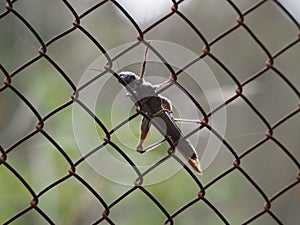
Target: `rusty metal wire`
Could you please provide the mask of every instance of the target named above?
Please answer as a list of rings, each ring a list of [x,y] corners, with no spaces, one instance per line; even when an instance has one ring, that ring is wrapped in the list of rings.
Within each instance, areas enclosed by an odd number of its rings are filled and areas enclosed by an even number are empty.
[[[0,144],[0,180],[2,171],[7,170],[11,173],[12,179],[17,179],[29,193],[32,199],[27,207],[22,209],[9,218],[2,218],[3,224],[11,224],[35,210],[47,224],[56,224],[56,218],[52,217],[40,205],[52,191],[72,178],[78,181],[83,189],[87,189],[90,195],[98,200],[99,213],[94,215],[95,221],[91,224],[116,224],[112,215],[115,207],[134,193],[140,192],[160,210],[165,219],[162,224],[176,224],[177,218],[201,204],[213,211],[215,216],[226,225],[234,223],[207,197],[207,193],[211,188],[216,187],[225,179],[234,173],[239,173],[258,194],[259,203],[263,199],[261,210],[254,213],[243,221],[242,224],[248,224],[254,221],[259,221],[261,217],[268,215],[271,224],[284,224],[284,220],[270,207],[290,192],[297,189],[299,195],[300,171],[300,161],[294,153],[300,149],[290,149],[275,134],[277,129],[298,115],[300,110],[298,101],[294,103],[295,107],[275,122],[270,122],[268,115],[262,113],[243,92],[244,87],[263,76],[270,71],[286,85],[286,91],[292,92],[299,101],[300,94],[296,84],[276,65],[275,61],[281,58],[290,50],[299,46],[300,37],[299,33],[300,24],[279,1],[271,1],[276,8],[288,18],[290,25],[295,28],[294,39],[275,52],[270,50],[246,22],[246,18],[269,1],[263,0],[259,1],[246,10],[242,10],[234,1],[227,0],[226,2],[232,9],[232,13],[237,15],[236,21],[231,21],[232,26],[212,38],[208,38],[201,31],[201,27],[197,27],[179,7],[184,1],[171,1],[173,5],[168,13],[144,29],[142,29],[126,10],[116,1],[103,0],[81,13],[77,12],[69,1],[62,0],[65,9],[73,18],[68,29],[54,35],[46,41],[22,14],[22,9],[14,7],[21,1],[13,0],[7,0],[5,8],[1,8],[0,21],[7,17],[13,17],[25,26],[39,44],[36,56],[32,57],[21,65],[8,70],[4,64],[0,64],[1,73],[4,78],[3,84],[0,88],[0,95],[9,92],[13,94],[30,109],[36,120],[36,126],[13,144],[5,148]],[[124,124],[138,116],[139,111],[132,115],[117,126],[110,129],[101,118],[96,116],[79,98],[80,92],[86,89],[104,74],[118,75],[112,70],[112,65],[122,56],[140,44],[148,45],[147,36],[149,32],[173,16],[180,18],[186,26],[190,28],[199,39],[199,49],[203,49],[201,54],[183,67],[175,71],[153,46],[149,46],[158,57],[165,64],[171,75],[178,76],[185,70],[204,58],[209,59],[219,66],[227,76],[235,83],[236,89],[235,94],[218,107],[209,112],[205,111],[197,100],[191,99],[197,108],[202,112],[203,118],[199,127],[194,132],[205,128],[214,134],[222,142],[224,147],[233,158],[232,164],[208,182],[204,183],[201,181],[202,177],[197,177],[176,155],[171,153],[145,171],[140,171],[128,155],[111,138]],[[58,115],[64,110],[75,104],[82,108],[98,125],[105,134],[103,142],[83,156],[74,161],[67,151],[59,144],[47,129],[45,122]],[[16,165],[9,160],[16,148],[39,134],[48,140],[64,159],[69,168],[62,177],[54,181],[50,181],[46,187],[40,190],[36,191],[21,170],[16,169]],[[111,201],[105,199],[105,194],[91,185],[84,176],[80,176],[80,166],[90,157],[94,157],[98,151],[108,145],[121,155],[127,163],[131,165],[137,176],[136,180],[132,181],[133,186]],[[106,65],[102,65],[104,70],[83,85],[77,86],[70,75],[51,57],[50,47],[74,32],[81,32],[107,59]],[[14,84],[14,79],[21,75],[23,71],[41,60],[47,61],[60,75],[66,85],[72,90],[71,97],[65,102],[44,115],[32,104],[30,99]],[[224,107],[231,105],[234,101],[242,101],[249,106],[259,121],[264,124],[265,133],[260,140],[241,152],[233,146],[224,138],[217,131],[209,122],[210,117]],[[143,184],[143,180],[147,175],[170,157],[182,164],[186,171],[197,187],[194,199],[188,200],[174,211],[169,209],[161,202],[160,198],[151,193]],[[107,47],[100,40],[95,38],[82,24],[82,20],[91,14],[98,11],[106,4],[110,4],[122,12],[135,29],[137,40],[128,48],[114,56],[107,54]],[[277,192],[270,196],[249,172],[243,166],[242,162],[266,143],[271,143],[277,146],[283,154],[295,168],[294,180],[282,187],[277,187]],[[212,50],[215,45],[219,44],[237,30],[242,30],[247,33],[264,54],[265,58],[264,66],[252,74],[246,79],[239,78]],[[0,201],[3,206],[8,207],[10,203]],[[135,212],[131,211],[129,216],[134,220]],[[239,207],[247,207],[247,202]],[[223,203],[230,207],[230,202]],[[190,93],[182,87],[183,92]],[[0,193],[0,200],[2,195],[7,193]]]

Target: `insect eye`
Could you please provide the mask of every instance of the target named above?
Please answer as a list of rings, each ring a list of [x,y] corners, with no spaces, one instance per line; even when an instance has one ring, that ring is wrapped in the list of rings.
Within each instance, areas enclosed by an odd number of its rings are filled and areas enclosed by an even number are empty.
[[[137,80],[135,76],[129,76],[128,78],[130,83],[136,80]]]

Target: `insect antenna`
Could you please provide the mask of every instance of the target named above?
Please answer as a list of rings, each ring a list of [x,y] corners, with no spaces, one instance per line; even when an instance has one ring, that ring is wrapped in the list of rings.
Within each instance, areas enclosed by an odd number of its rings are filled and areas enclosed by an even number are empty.
[[[89,70],[94,71],[102,72],[104,70],[94,68],[90,68]]]
[[[116,64],[118,73],[122,71],[121,70],[118,60],[118,58],[116,58]],[[115,51],[115,49],[113,49],[113,53],[115,57],[117,55]]]
[[[140,78],[141,80],[143,77],[145,72],[146,64],[147,53],[149,48],[148,44],[147,46],[144,54],[144,58],[141,69]],[[149,43],[150,45],[150,42]]]

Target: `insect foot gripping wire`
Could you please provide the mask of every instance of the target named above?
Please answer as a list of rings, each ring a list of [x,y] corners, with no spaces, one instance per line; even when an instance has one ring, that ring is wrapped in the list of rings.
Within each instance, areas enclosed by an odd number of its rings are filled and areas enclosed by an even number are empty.
[[[172,111],[171,102],[166,98],[156,93],[157,85],[152,85],[151,83],[144,81],[144,79],[138,76],[131,72],[120,72],[119,76],[126,85],[127,94],[135,103],[136,107],[146,115],[148,115],[143,117],[141,127],[141,134],[140,141],[137,147],[137,152],[144,153],[151,150],[155,148],[159,145],[163,143],[163,141],[159,142],[159,144],[155,144],[150,148],[144,149],[143,145],[148,135],[150,128],[151,124],[153,124],[165,138],[165,141],[168,137],[172,142],[173,144],[189,163],[192,167],[197,173],[201,174],[202,172],[199,160],[196,152],[194,148],[191,143],[187,140],[183,138],[183,134],[180,129],[177,125],[172,115],[171,116]],[[154,118],[160,118],[160,120],[153,121]]]

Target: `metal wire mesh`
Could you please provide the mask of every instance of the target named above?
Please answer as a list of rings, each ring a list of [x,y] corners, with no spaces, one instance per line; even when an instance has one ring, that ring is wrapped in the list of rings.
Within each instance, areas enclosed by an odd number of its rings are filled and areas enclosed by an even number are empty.
[[[85,210],[86,214],[91,217],[90,222],[77,220],[76,223],[109,224],[123,224],[119,220],[116,212],[120,212],[118,206],[126,208],[127,201],[138,193],[144,193],[139,197],[152,203],[151,209],[144,209],[145,213],[162,218],[161,224],[189,223],[189,218],[194,217],[201,223],[200,211],[210,211],[209,216],[219,222],[226,224],[259,222],[265,217],[270,224],[284,224],[289,220],[276,209],[276,205],[281,204],[285,197],[290,202],[283,204],[288,208],[299,209],[299,201],[300,163],[297,157],[299,146],[289,145],[284,136],[298,140],[300,133],[293,134],[289,128],[296,124],[299,133],[299,124],[296,119],[299,114],[299,100],[300,94],[295,80],[290,80],[290,74],[285,73],[282,65],[276,64],[293,50],[297,51],[293,57],[295,65],[299,56],[299,23],[279,1],[258,1],[244,9],[233,1],[224,1],[237,19],[229,21],[230,26],[215,34],[206,35],[189,18],[180,7],[185,1],[171,1],[172,6],[169,12],[144,29],[132,17],[117,1],[101,1],[80,13],[66,0],[59,3],[65,14],[73,15],[68,28],[51,35],[46,41],[40,33],[23,14],[22,8],[18,7],[21,1],[7,1],[0,15],[2,21],[9,17],[21,23],[39,45],[33,57],[28,51],[25,62],[18,66],[11,61],[0,64],[1,74],[5,78],[0,90],[1,99],[11,95],[15,101],[21,101],[33,115],[36,123],[28,132],[18,123],[15,128],[24,133],[8,146],[1,145],[0,170],[1,186],[7,186],[6,182],[14,182],[27,192],[21,199],[23,207],[17,211],[13,206],[17,203],[5,200],[10,190],[0,193],[0,205],[11,208],[10,217],[0,218],[3,225],[22,221],[34,212],[45,225],[58,223],[52,211],[42,203],[52,198],[53,190],[61,188],[70,193],[75,186],[84,193],[81,200],[60,203],[66,207],[73,206],[82,207],[84,200],[91,198],[98,200],[92,209]],[[197,176],[174,154],[168,155],[144,171],[136,169],[135,164],[123,149],[112,140],[112,136],[126,123],[140,115],[137,111],[114,128],[109,128],[101,116],[97,116],[80,99],[80,93],[105,74],[118,75],[112,70],[112,66],[121,57],[140,44],[146,45],[152,30],[171,19],[172,16],[178,18],[183,22],[178,25],[190,28],[198,40],[198,50],[202,51],[199,56],[181,68],[175,70],[163,61],[171,74],[178,76],[185,69],[192,66],[200,60],[206,59],[218,66],[223,75],[229,78],[235,84],[235,93],[218,107],[209,111],[201,110],[203,118],[196,132],[206,129],[221,140],[226,155],[231,155],[231,163],[209,179]],[[75,103],[94,120],[98,127],[104,134],[103,141],[99,140],[99,146],[89,150],[86,155],[75,158],[71,150],[59,144],[53,132],[48,130],[47,123],[69,110]],[[63,69],[63,62],[51,57],[52,46],[78,32],[87,38],[94,48],[106,56],[107,61],[102,72],[81,86],[76,85],[71,75]],[[87,176],[81,174],[81,169],[87,158],[97,157],[97,152],[103,150],[105,146],[109,146],[124,158],[136,173],[137,179],[132,181],[132,186],[123,188],[116,198],[108,199],[106,192],[92,184]],[[233,105],[238,100],[247,105],[264,128],[266,134],[260,134],[260,140],[251,143],[246,149],[238,149],[220,135],[216,129],[211,126],[209,118],[221,109]],[[186,172],[184,176],[192,178],[191,185],[195,187],[192,200],[188,197],[179,207],[169,209],[161,198],[143,184],[143,179],[171,157],[183,165]],[[32,185],[35,178],[27,175],[19,166],[20,162],[13,159],[17,154],[37,160],[39,155],[24,156],[22,152],[17,151],[18,147],[40,136],[44,137],[58,153],[65,165],[64,174],[54,180],[49,180],[42,189]],[[115,56],[109,55],[105,44],[107,37],[97,38],[86,28],[85,20],[94,13],[106,13],[100,9],[108,6],[120,11],[126,18],[127,22],[133,26],[137,41]],[[34,65],[45,61],[60,75],[56,77],[66,91],[66,96],[59,96],[59,103],[45,112],[41,112],[32,103],[31,97],[23,93],[19,82],[33,82],[31,77],[27,78],[21,73]],[[227,45],[222,42],[238,31],[244,31],[260,50],[264,60],[260,68],[256,68],[245,79],[235,73],[232,65],[227,65],[228,61],[218,56],[213,47],[219,45]],[[286,108],[284,113],[274,121],[273,112],[262,112],[244,92],[246,88],[271,72],[272,78],[278,80],[285,87],[278,92],[290,92],[293,97],[293,108]],[[256,32],[245,20],[266,5],[267,3],[284,15],[292,27],[290,34],[293,39],[287,42],[278,44],[279,47],[274,50],[266,42],[261,40]],[[214,189],[222,188],[222,182],[234,175],[238,174],[240,180],[246,180],[252,200],[259,204],[260,210],[250,210],[248,217],[242,218],[243,222],[233,220],[239,215],[228,215],[223,207],[232,207],[233,199],[243,197],[236,194],[221,197],[217,193],[213,194]],[[273,193],[256,181],[256,175],[248,171],[243,162],[248,160],[253,164],[262,162],[264,166],[262,171],[268,184],[273,187]],[[268,179],[278,175],[271,173],[281,167],[281,160],[288,162],[292,169],[285,176],[291,178],[282,185]],[[272,144],[274,150],[268,153],[268,158],[263,158],[258,154],[268,144]],[[136,209],[129,209],[126,213],[133,225],[135,218],[140,211]],[[269,165],[269,158],[280,153],[280,161],[275,165]],[[56,166],[45,163],[40,172],[51,170]],[[284,126],[288,127],[283,136],[276,135],[277,130]],[[237,208],[247,208],[248,201],[240,201]],[[74,181],[78,182],[73,187],[64,185]],[[235,49],[229,49],[227,55],[235,54]],[[3,178],[5,173],[9,173],[9,180]],[[2,53],[9,54],[9,50],[3,48]],[[159,49],[153,49],[159,58]],[[201,104],[194,99],[192,100],[201,108]],[[218,202],[218,196],[223,199],[222,203]],[[1,37],[2,45],[7,40]],[[234,183],[234,190],[240,183]],[[177,196],[169,196],[170,201]],[[214,22],[207,20],[208,24]],[[275,99],[276,104],[281,104]],[[174,189],[180,187],[168,187]],[[293,196],[288,198],[289,193]]]

